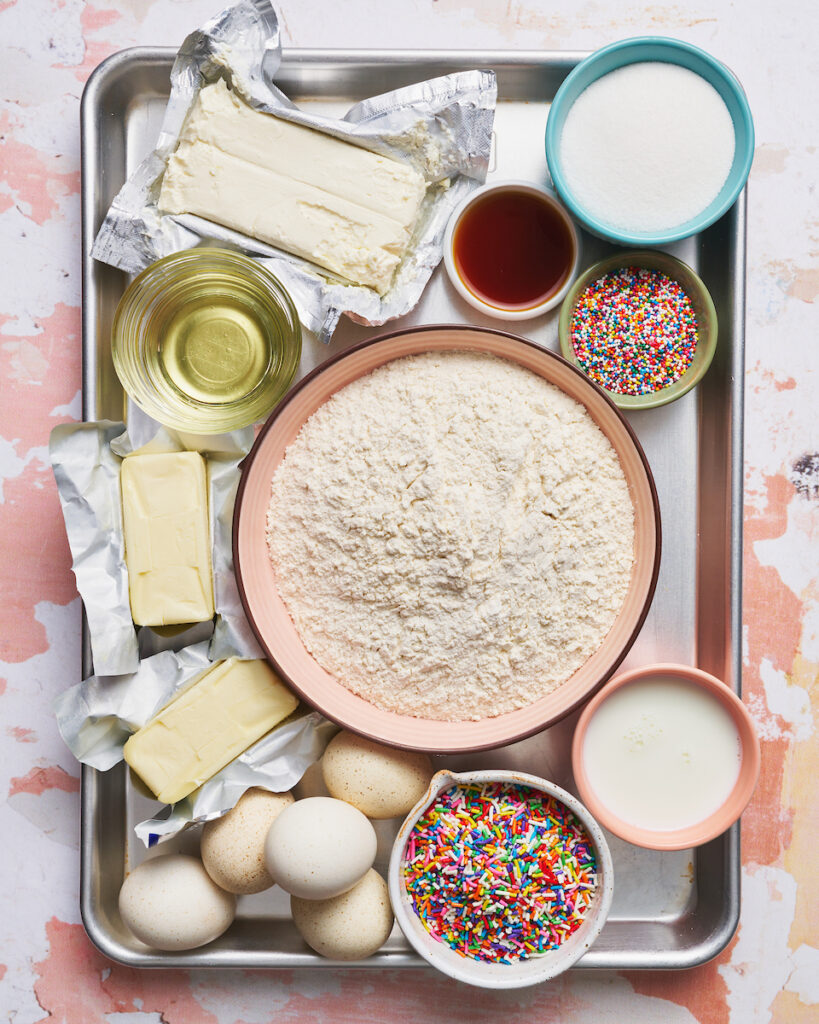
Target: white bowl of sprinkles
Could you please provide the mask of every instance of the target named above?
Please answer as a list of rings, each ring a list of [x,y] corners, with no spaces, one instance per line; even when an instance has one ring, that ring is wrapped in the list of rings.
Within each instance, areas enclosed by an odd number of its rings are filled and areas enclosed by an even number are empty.
[[[613,894],[613,862],[602,830],[583,805],[568,792],[540,778],[519,772],[494,770],[465,773],[437,772],[428,790],[401,826],[393,848],[388,875],[390,895],[397,921],[409,942],[428,963],[448,976],[471,985],[495,989],[520,988],[552,979],[575,964],[596,940],[605,924]]]

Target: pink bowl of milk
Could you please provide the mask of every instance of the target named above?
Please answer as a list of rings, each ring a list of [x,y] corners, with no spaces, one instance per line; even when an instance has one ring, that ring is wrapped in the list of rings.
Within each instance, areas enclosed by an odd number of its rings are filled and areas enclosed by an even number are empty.
[[[754,790],[760,767],[760,747],[751,717],[740,699],[719,679],[699,669],[675,664],[654,664],[622,674],[605,686],[587,705],[578,722],[572,746],[573,771],[580,797],[599,822],[615,835],[638,846],[662,850],[677,850],[698,846],[720,835],[739,818]]]

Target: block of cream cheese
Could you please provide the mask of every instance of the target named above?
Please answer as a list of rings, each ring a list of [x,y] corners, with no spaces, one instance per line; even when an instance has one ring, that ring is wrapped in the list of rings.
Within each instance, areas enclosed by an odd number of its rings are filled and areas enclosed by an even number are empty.
[[[152,626],[207,621],[214,613],[205,459],[197,452],[131,455],[123,460],[120,473],[126,562],[128,568],[131,611],[135,624]]]
[[[421,175],[408,165],[249,107],[221,81],[201,89],[162,181],[158,208],[164,213],[198,215],[296,254],[352,283],[366,285],[381,293],[387,290],[410,241],[427,185]]]
[[[298,700],[281,682],[265,661],[230,658],[207,671],[149,722],[130,737],[123,749],[124,759],[161,802],[170,804],[183,799],[290,714],[297,706]]]

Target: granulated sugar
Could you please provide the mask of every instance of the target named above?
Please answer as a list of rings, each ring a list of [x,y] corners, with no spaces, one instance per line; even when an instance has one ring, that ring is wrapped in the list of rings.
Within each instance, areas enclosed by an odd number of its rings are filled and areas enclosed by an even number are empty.
[[[308,419],[275,474],[268,516],[268,544],[280,592],[307,650],[340,682],[373,704],[405,714],[445,720],[481,719],[527,705],[564,682],[599,647],[624,602],[633,563],[633,508],[621,466],[611,445],[582,406],[532,372],[504,360],[476,353],[452,352],[413,356],[391,362],[340,390]]]
[[[649,233],[670,230],[699,215],[714,201],[728,177],[734,156],[735,136],[731,115],[716,89],[702,77],[685,68],[665,62],[645,62],[624,66],[596,80],[581,93],[567,114],[559,144],[565,179],[573,195],[591,216],[610,227],[624,232]]]

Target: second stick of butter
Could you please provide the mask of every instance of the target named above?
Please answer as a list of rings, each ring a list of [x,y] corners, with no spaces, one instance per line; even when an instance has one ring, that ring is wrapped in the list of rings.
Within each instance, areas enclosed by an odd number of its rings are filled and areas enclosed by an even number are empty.
[[[123,460],[120,474],[126,563],[129,577],[129,588],[132,619],[138,625],[156,626],[207,621],[214,613],[207,489],[206,463],[199,452],[184,452],[132,455]]]
[[[243,660],[233,657],[214,666],[128,739],[123,750],[123,757],[160,801],[172,804],[188,795],[294,711],[298,704],[296,697],[284,686],[266,662],[259,660]]]

